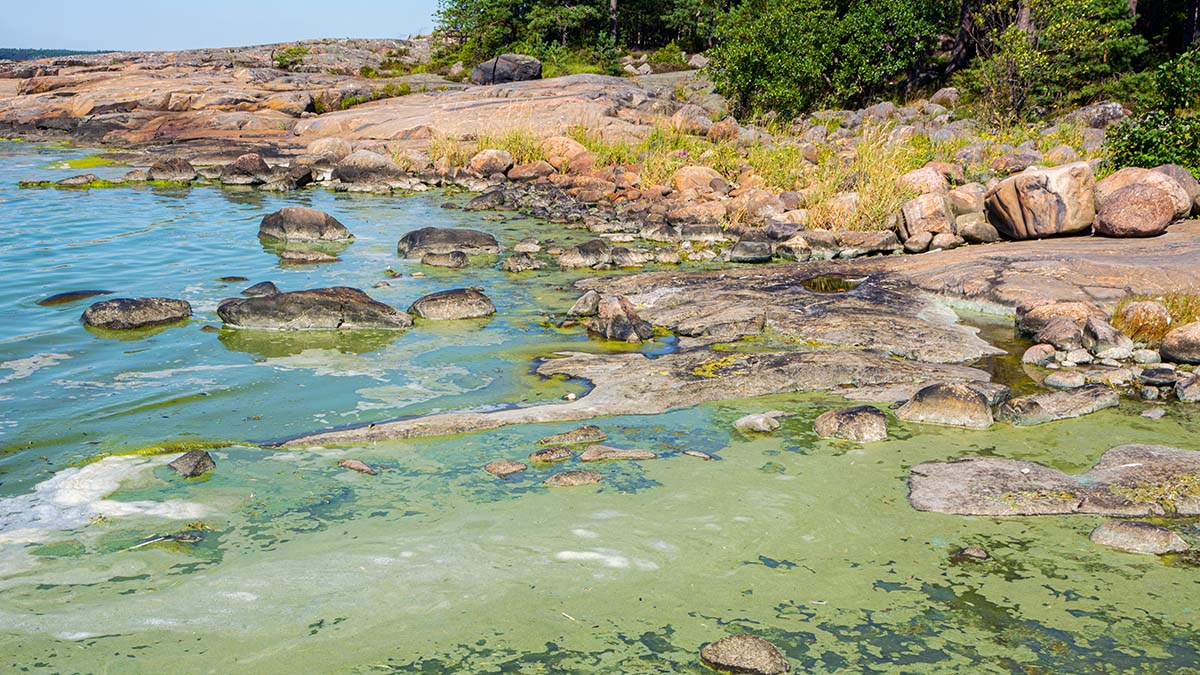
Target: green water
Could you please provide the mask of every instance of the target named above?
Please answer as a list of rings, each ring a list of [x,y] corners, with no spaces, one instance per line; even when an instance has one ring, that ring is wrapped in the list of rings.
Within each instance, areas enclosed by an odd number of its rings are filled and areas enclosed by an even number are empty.
[[[580,333],[549,328],[545,322],[574,299],[565,273],[511,279],[487,267],[391,280],[392,288],[370,289],[388,266],[407,274],[420,267],[395,258],[394,241],[408,229],[433,224],[463,224],[493,230],[506,246],[527,235],[573,241],[559,228],[523,220],[495,223],[441,207],[445,194],[392,199],[311,194],[281,197],[215,190],[17,191],[16,180],[70,175],[52,165],[85,152],[11,145],[0,152],[0,204],[7,226],[0,234],[0,429],[7,452],[0,456],[0,672],[49,673],[700,673],[698,647],[729,632],[751,631],[777,642],[800,673],[1200,673],[1200,577],[1193,557],[1162,559],[1101,550],[1086,539],[1097,518],[964,518],[914,512],[906,502],[907,467],[925,461],[979,453],[1039,461],[1070,471],[1086,470],[1108,446],[1155,441],[1198,449],[1198,421],[1183,407],[1154,422],[1140,417],[1140,403],[1038,428],[970,432],[894,423],[890,441],[862,446],[818,440],[811,421],[841,399],[808,395],[706,405],[661,415],[598,420],[614,445],[655,450],[660,460],[600,465],[605,481],[596,487],[549,490],[539,484],[562,464],[498,480],[479,468],[490,460],[526,458],[538,438],[571,425],[528,426],[456,437],[312,451],[263,450],[253,443],[321,428],[462,407],[535,403],[586,390],[584,383],[538,380],[530,371],[532,359],[558,349],[605,349]],[[501,310],[492,322],[418,327],[404,336],[293,336],[203,332],[218,301],[244,286],[215,281],[228,274],[273,281],[286,289],[347,283],[400,307],[433,289],[483,285]],[[114,340],[87,332],[76,321],[86,303],[38,308],[43,297],[81,287],[188,298],[198,310],[194,322],[137,340]],[[261,214],[288,203],[310,204],[335,214],[359,237],[333,266],[283,270],[252,236]],[[97,457],[160,443],[234,441],[213,451],[219,469],[203,480],[183,481],[163,465],[174,455]],[[776,434],[751,438],[731,430],[737,416],[774,408],[797,412]],[[951,563],[949,554],[964,545],[984,545],[995,559],[983,564]],[[371,477],[336,468],[347,457],[380,469]],[[719,457],[710,463],[680,454],[693,448]],[[1200,532],[1189,522],[1175,524],[1194,543]],[[143,543],[186,531],[186,540]]]

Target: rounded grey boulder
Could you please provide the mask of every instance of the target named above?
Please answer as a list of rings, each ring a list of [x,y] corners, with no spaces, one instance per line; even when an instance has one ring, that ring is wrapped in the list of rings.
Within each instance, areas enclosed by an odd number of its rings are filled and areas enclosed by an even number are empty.
[[[476,288],[442,291],[427,295],[419,299],[409,308],[409,312],[423,319],[436,320],[452,320],[480,318],[494,314],[496,309],[491,300]]]
[[[938,383],[922,388],[907,402],[897,410],[897,416],[904,420],[918,423],[962,427],[976,429],[986,429],[992,426],[994,420],[988,399],[982,394],[966,385],[957,383]]]
[[[1179,363],[1200,363],[1200,321],[1181,326],[1170,331],[1164,336],[1160,348],[1160,353],[1164,361]]]
[[[126,330],[175,323],[193,316],[190,304],[186,301],[166,298],[151,297],[153,298],[120,298],[94,303],[85,310],[82,316],[83,323],[88,326],[112,330]]]
[[[279,330],[336,330],[359,329],[402,330],[412,326],[412,317],[400,310],[376,301],[360,290],[346,287],[333,287],[238,299],[226,299],[218,306],[217,313],[224,322],[234,327]]]
[[[791,667],[784,655],[775,645],[759,637],[746,634],[738,634],[725,637],[702,648],[701,659],[707,666],[724,671],[757,675],[779,675],[790,672]]]
[[[155,162],[148,170],[148,179],[154,181],[189,182],[196,180],[197,174],[193,166],[186,160],[182,158],[167,158]]]
[[[542,75],[542,65],[540,61],[530,56],[515,54],[501,54],[495,58],[476,65],[472,70],[470,76],[471,82],[478,85],[487,85],[541,79]]]
[[[1090,538],[1094,543],[1128,552],[1155,555],[1186,551],[1190,546],[1177,534],[1163,527],[1140,521],[1112,520],[1101,524],[1091,532]]]
[[[823,438],[838,438],[862,443],[886,440],[888,425],[886,414],[869,405],[825,412],[815,420],[814,431]]]
[[[501,250],[495,237],[484,232],[469,229],[426,227],[405,234],[398,242],[398,254],[402,257],[412,257],[419,258],[428,253],[443,254],[459,251],[469,255],[497,254]]]
[[[311,208],[296,206],[288,206],[266,216],[261,221],[258,235],[260,239],[269,240],[300,241],[343,241],[353,239],[353,236],[341,222],[324,212]]]

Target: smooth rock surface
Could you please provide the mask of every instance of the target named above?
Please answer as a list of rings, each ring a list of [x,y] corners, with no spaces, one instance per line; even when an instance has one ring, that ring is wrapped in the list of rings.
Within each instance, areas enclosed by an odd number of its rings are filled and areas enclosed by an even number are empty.
[[[1182,552],[1189,549],[1189,545],[1179,535],[1164,527],[1141,521],[1114,520],[1104,522],[1092,531],[1089,538],[1096,544],[1128,552],[1153,555]]]
[[[302,241],[345,241],[354,237],[345,226],[335,218],[319,210],[297,206],[288,206],[264,217],[260,224],[258,235],[260,239],[271,240]]]
[[[165,298],[119,298],[95,303],[87,308],[82,315],[82,322],[88,326],[111,330],[128,330],[180,322],[192,316],[192,307],[187,301]]]
[[[1120,398],[1116,391],[1106,385],[1092,384],[1061,391],[1036,394],[1019,397],[1001,403],[996,412],[997,419],[1018,426],[1030,426],[1058,420],[1075,418],[1119,405]]]
[[[460,251],[469,255],[499,254],[500,248],[494,236],[484,232],[469,229],[426,227],[405,234],[398,242],[398,254],[402,257],[419,258],[427,253],[446,254],[455,251]]]
[[[850,408],[828,411],[817,417],[814,423],[814,431],[823,438],[836,438],[863,443],[887,440],[888,424],[886,415],[881,411],[871,406],[858,406]]]
[[[424,319],[435,320],[453,320],[481,318],[493,315],[496,311],[495,306],[489,298],[477,289],[468,288],[466,289],[455,289],[432,293],[417,300],[408,310],[413,315]]]
[[[783,653],[773,644],[756,636],[745,634],[729,635],[705,646],[701,649],[701,659],[707,666],[726,672],[754,675],[779,675],[790,672],[791,667]]]
[[[897,416],[904,420],[918,423],[981,429],[989,428],[993,423],[993,417],[990,405],[986,397],[967,385],[955,383],[938,383],[926,387],[920,390],[907,402],[896,411]]]
[[[331,287],[240,299],[226,299],[218,306],[217,313],[224,322],[232,327],[277,330],[337,330],[360,329],[402,330],[412,327],[412,317],[393,307],[376,301],[360,290],[346,287]]]

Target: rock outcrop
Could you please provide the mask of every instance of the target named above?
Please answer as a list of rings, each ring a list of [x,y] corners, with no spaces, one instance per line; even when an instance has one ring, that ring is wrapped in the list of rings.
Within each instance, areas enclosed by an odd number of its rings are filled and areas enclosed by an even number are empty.
[[[306,207],[288,206],[264,217],[260,224],[258,237],[265,240],[302,241],[346,241],[354,238],[345,226],[335,218],[321,211]]]
[[[989,220],[1002,235],[1010,239],[1033,239],[1084,232],[1091,226],[1095,216],[1095,183],[1090,164],[1079,162],[1049,169],[1030,170],[1003,180],[987,193],[986,204]]]
[[[476,65],[469,74],[471,82],[478,85],[490,85],[541,79],[542,75],[542,64],[534,57],[516,54],[501,54],[495,58]]]

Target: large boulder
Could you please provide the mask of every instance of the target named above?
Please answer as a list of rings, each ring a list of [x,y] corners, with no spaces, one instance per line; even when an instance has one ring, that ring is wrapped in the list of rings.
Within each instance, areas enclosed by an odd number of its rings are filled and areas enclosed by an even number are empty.
[[[1035,394],[1012,399],[1000,404],[996,415],[998,419],[1016,426],[1031,426],[1058,420],[1075,418],[1105,409],[1118,406],[1120,401],[1119,396],[1113,389],[1105,385],[1093,384],[1067,390]]]
[[[332,177],[344,183],[385,183],[404,174],[403,169],[388,157],[377,153],[365,150],[358,150],[339,161],[333,170]]]
[[[432,320],[452,320],[482,318],[493,315],[496,309],[491,300],[478,289],[468,288],[450,290],[433,293],[418,299],[409,309],[410,313],[420,318]]]
[[[1062,317],[1073,320],[1081,326],[1090,318],[1096,318],[1107,321],[1107,312],[1091,302],[1072,301],[1070,302],[1049,302],[1035,305],[1030,307],[1018,306],[1017,311],[1017,328],[1024,335],[1035,335],[1042,331],[1055,318]]]
[[[673,115],[670,122],[673,129],[682,133],[703,136],[707,134],[713,125],[712,121],[707,111],[699,105],[691,104],[686,104]]]
[[[1143,237],[1156,236],[1165,232],[1174,218],[1174,208],[1168,194],[1158,188],[1145,184],[1135,183],[1119,189],[1107,196],[1102,202],[1093,227],[1096,234],[1112,237]]]
[[[441,254],[458,251],[471,255],[499,254],[500,248],[494,236],[484,232],[470,229],[426,227],[406,233],[398,242],[398,254],[402,257],[421,257],[429,252]]]
[[[598,304],[596,316],[587,320],[584,324],[588,332],[607,339],[636,343],[653,337],[653,328],[650,323],[640,318],[631,303],[624,296],[615,295],[602,298]]]
[[[1090,535],[1091,541],[1104,546],[1134,553],[1157,555],[1187,551],[1190,547],[1179,535],[1163,527],[1151,523],[1140,521],[1115,520],[1105,522],[1095,528]]]
[[[921,233],[927,232],[931,234],[946,233],[955,233],[955,220],[945,195],[938,192],[928,192],[908,201],[902,205],[900,215],[900,239],[907,241]]]
[[[1048,169],[1033,169],[1005,179],[988,191],[985,200],[989,220],[1003,236],[1012,239],[1032,239],[1085,232],[1095,219],[1095,182],[1090,164],[1079,162]]]
[[[727,191],[728,184],[719,172],[709,167],[701,166],[683,166],[672,175],[672,185],[678,192],[692,192],[698,194],[707,194],[715,191]]]
[[[176,157],[163,159],[156,162],[149,168],[148,179],[154,181],[181,182],[190,182],[196,180],[197,174],[193,166],[185,159]]]
[[[248,153],[238,157],[231,163],[222,168],[220,178],[223,183],[233,185],[255,185],[268,182],[272,176],[272,171],[259,154]]]
[[[854,441],[861,443],[887,440],[888,424],[886,415],[876,408],[869,406],[859,406],[851,408],[828,411],[817,417],[814,424],[814,431],[823,438],[836,438]]]
[[[185,453],[168,464],[170,468],[186,478],[198,477],[216,468],[215,462],[207,451],[200,449],[196,449]]]
[[[918,423],[979,429],[986,429],[992,426],[994,420],[988,399],[982,394],[967,385],[956,383],[938,383],[921,388],[914,396],[896,411],[897,416],[904,420]]]
[[[1135,167],[1126,167],[1108,176],[1096,183],[1095,189],[1097,202],[1101,209],[1120,191],[1128,187],[1137,185],[1160,190],[1169,200],[1171,211],[1171,219],[1184,219],[1191,213],[1193,199],[1179,181],[1166,173]]]
[[[570,171],[585,171],[591,168],[594,163],[594,154],[583,145],[572,138],[561,136],[548,137],[542,142],[541,149],[548,163],[556,170],[565,172]]]
[[[146,298],[120,298],[94,303],[85,310],[82,316],[83,323],[88,326],[112,330],[127,330],[174,323],[187,319],[192,316],[192,308],[188,302],[181,300],[157,297]]]
[[[319,210],[297,206],[288,206],[264,217],[260,224],[258,235],[260,239],[269,240],[304,241],[345,241],[354,237],[343,224],[333,217]]]
[[[1160,353],[1164,361],[1178,363],[1188,363],[1193,364],[1200,363],[1200,321],[1181,326],[1170,331],[1164,336],[1160,348]]]
[[[348,140],[337,137],[324,137],[315,140],[308,144],[306,150],[308,154],[322,157],[332,162],[339,162],[348,156],[353,153],[353,146]]]
[[[1200,183],[1195,176],[1184,167],[1172,163],[1155,167],[1152,171],[1166,175],[1172,178],[1181,186],[1192,201],[1192,214],[1200,214]]]
[[[512,154],[505,150],[495,149],[484,149],[475,154],[468,162],[468,168],[475,173],[484,176],[490,176],[494,174],[505,174],[513,167],[514,163]]]
[[[495,58],[476,65],[472,70],[470,76],[471,82],[478,85],[488,85],[542,79],[542,63],[532,56],[513,54],[501,54]]]
[[[703,647],[701,651],[701,660],[710,667],[720,671],[753,675],[780,675],[790,672],[791,667],[783,653],[774,644],[756,636],[745,634],[738,634],[725,637]]]
[[[562,268],[567,269],[591,267],[612,262],[612,249],[605,240],[596,239],[565,249],[557,258],[558,265]]]
[[[336,330],[361,329],[403,330],[412,326],[412,318],[406,313],[388,305],[376,301],[360,290],[346,287],[331,287],[240,299],[228,299],[221,302],[217,310],[218,316],[228,325],[239,328],[282,330]]]

